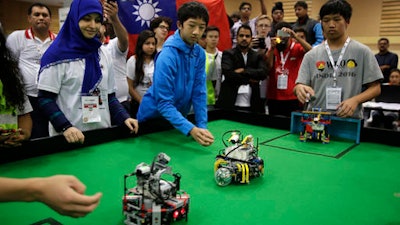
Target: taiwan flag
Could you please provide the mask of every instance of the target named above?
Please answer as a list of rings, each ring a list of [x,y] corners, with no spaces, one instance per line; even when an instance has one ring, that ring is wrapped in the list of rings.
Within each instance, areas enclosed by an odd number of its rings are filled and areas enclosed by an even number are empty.
[[[171,35],[177,28],[176,22],[177,20],[177,9],[183,4],[191,0],[118,0],[119,8],[119,17],[129,34],[129,49],[128,56],[133,55],[138,35],[143,30],[150,29],[150,21],[156,17],[161,16],[165,16],[171,18],[173,21],[170,33]],[[220,30],[220,36],[218,49],[222,51],[231,48],[230,28],[223,0],[198,0],[207,7],[210,19],[208,25],[212,25],[217,26]]]

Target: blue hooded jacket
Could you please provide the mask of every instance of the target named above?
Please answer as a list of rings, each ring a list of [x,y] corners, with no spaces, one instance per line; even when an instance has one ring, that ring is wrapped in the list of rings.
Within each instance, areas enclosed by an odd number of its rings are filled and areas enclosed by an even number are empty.
[[[197,44],[190,46],[182,40],[178,29],[164,44],[162,49],[156,61],[152,85],[143,97],[137,115],[138,122],[143,122],[153,118],[163,117],[171,123],[178,130],[187,135],[193,129],[194,125],[185,118],[190,111],[192,106],[194,111],[196,124],[198,128],[206,128],[207,124],[207,107],[205,61],[205,55],[204,50]]]

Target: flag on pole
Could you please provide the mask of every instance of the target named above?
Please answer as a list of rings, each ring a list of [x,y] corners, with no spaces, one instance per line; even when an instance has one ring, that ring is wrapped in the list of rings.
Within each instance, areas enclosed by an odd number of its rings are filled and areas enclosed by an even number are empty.
[[[171,18],[173,21],[170,31],[172,34],[177,28],[176,22],[177,20],[177,9],[183,4],[191,0],[118,0],[119,10],[119,17],[129,34],[129,49],[128,56],[133,55],[138,35],[143,30],[150,29],[150,21],[156,17],[161,16],[165,16]],[[210,18],[209,25],[217,26],[220,30],[220,38],[218,47],[221,51],[231,48],[231,44],[229,24],[223,0],[197,0],[206,6],[208,10]]]

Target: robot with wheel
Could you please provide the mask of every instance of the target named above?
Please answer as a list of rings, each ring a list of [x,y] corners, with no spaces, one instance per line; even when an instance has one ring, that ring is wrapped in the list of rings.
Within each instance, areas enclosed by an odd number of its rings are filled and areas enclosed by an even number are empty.
[[[136,166],[135,172],[124,176],[123,212],[125,216],[125,221],[123,222],[127,225],[169,225],[175,221],[184,219],[187,221],[188,217],[190,197],[186,192],[180,190],[180,174],[172,173],[172,168],[166,165],[170,161],[170,157],[164,153],[159,153],[156,157],[151,165],[145,163],[141,163]],[[127,189],[127,179],[132,177],[136,175],[136,186],[132,188]],[[162,175],[173,177],[173,181],[163,178]]]
[[[241,131],[227,131],[223,136],[223,142],[226,148],[220,151],[220,154],[216,155],[216,160],[214,164],[215,179],[216,183],[220,186],[226,186],[233,182],[238,183],[250,183],[250,178],[263,176],[264,170],[264,162],[258,155],[258,142],[256,146],[254,144],[253,136],[248,134],[245,138],[241,137]],[[231,145],[226,144],[224,138],[229,133],[231,134],[229,139],[227,140]]]

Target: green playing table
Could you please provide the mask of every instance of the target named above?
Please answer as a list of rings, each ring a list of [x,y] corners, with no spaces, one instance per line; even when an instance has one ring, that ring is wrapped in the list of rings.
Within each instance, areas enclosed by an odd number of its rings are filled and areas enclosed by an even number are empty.
[[[0,224],[31,224],[47,218],[52,218],[62,224],[108,224],[123,224],[122,201],[124,175],[133,172],[137,164],[144,162],[150,164],[155,156],[162,151],[171,157],[169,164],[173,172],[181,174],[181,188],[191,195],[188,221],[180,221],[173,224],[202,225],[227,224],[231,225],[254,224],[282,225],[305,224],[341,225],[352,224],[359,225],[400,224],[400,182],[399,178],[400,164],[400,152],[398,147],[362,141],[358,146],[351,141],[333,138],[329,144],[314,142],[299,142],[297,134],[291,134],[286,130],[223,119],[216,119],[209,122],[209,129],[215,137],[215,143],[209,147],[202,147],[191,138],[183,135],[174,129],[142,134],[135,137],[119,139],[95,145],[87,146],[0,164],[0,176],[22,178],[26,177],[49,176],[56,174],[74,174],[87,185],[87,193],[103,192],[101,203],[95,211],[83,218],[75,219],[59,215],[41,203],[0,203]],[[225,131],[239,129],[244,135],[250,134],[258,140],[260,157],[265,160],[265,172],[263,177],[251,179],[249,184],[234,184],[224,187],[218,186],[214,180],[214,168],[215,157],[224,146],[221,139]],[[56,144],[51,148],[57,148]]]

